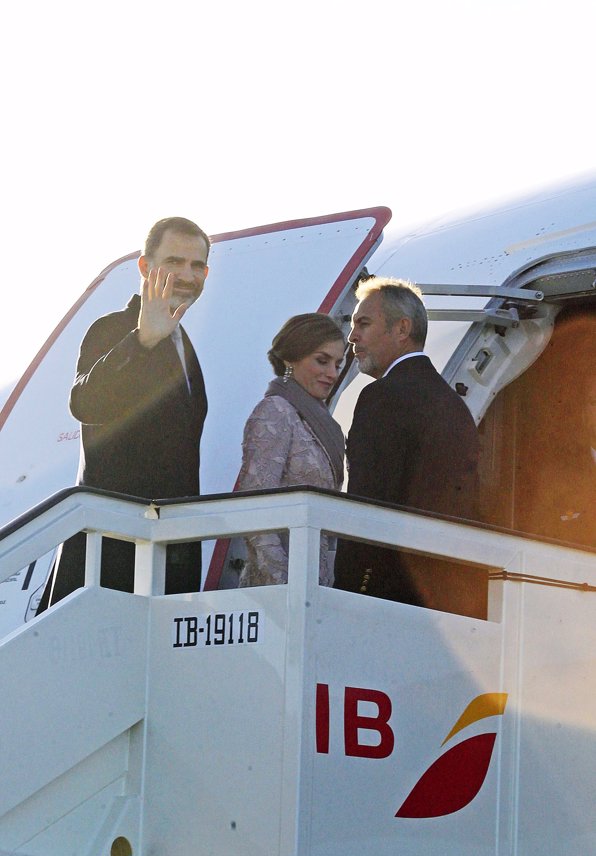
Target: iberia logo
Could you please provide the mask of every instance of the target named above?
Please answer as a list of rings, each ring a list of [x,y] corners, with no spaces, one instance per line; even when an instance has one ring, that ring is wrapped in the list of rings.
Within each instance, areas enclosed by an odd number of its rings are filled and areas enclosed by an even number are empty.
[[[402,818],[427,818],[444,816],[461,810],[475,798],[483,784],[490,764],[497,732],[490,732],[471,737],[457,744],[440,756],[423,774],[394,816]],[[478,696],[471,701],[456,722],[441,745],[445,745],[451,738],[468,726],[484,718],[499,715],[503,715],[508,697],[506,693],[487,693]]]

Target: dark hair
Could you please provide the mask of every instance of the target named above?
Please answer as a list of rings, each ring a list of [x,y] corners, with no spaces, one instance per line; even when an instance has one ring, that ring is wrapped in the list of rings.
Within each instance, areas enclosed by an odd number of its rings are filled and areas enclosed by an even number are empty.
[[[339,340],[345,342],[343,334],[339,326],[329,316],[322,313],[306,313],[291,317],[282,327],[272,341],[272,346],[267,355],[276,375],[283,376],[285,369],[285,361],[290,362],[298,361],[313,353],[324,343]]]
[[[208,253],[211,245],[209,238],[206,234],[197,224],[183,217],[169,217],[157,221],[151,228],[145,241],[143,255],[153,259],[155,255],[166,231],[170,230],[176,233],[181,234],[199,237],[204,240]]]

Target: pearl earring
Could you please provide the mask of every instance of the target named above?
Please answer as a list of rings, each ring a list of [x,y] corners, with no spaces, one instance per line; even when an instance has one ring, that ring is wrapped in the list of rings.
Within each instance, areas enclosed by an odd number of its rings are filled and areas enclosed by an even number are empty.
[[[290,364],[286,364],[285,370],[283,378],[283,383],[287,383],[290,378],[292,377],[293,372],[293,368]]]

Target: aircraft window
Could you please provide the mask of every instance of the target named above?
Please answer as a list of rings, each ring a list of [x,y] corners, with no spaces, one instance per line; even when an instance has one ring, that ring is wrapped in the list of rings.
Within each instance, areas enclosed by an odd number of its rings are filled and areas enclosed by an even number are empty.
[[[492,403],[480,425],[481,443],[481,516],[484,521],[528,533],[571,542],[590,547],[596,546],[596,462],[593,458],[596,438],[596,302],[568,305],[558,314],[551,340],[543,352],[527,371],[501,391]]]

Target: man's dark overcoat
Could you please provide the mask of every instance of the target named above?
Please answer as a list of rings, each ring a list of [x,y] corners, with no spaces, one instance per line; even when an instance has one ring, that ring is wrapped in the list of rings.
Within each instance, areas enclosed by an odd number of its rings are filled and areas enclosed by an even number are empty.
[[[384,377],[365,387],[359,396],[347,442],[347,458],[349,470],[348,493],[403,506],[470,519],[476,516],[477,495],[478,437],[474,421],[465,403],[435,369],[427,356],[419,355],[402,360]],[[477,603],[485,595],[471,590],[477,583],[455,571],[450,563],[409,555],[380,547],[341,540],[338,545],[335,572],[335,587],[408,603],[475,613],[484,608]]]
[[[134,294],[125,309],[99,318],[88,330],[81,345],[75,380],[70,396],[70,411],[81,423],[81,450],[78,483],[150,499],[197,496],[199,492],[199,445],[207,408],[204,380],[197,357],[187,334],[182,330],[189,387],[174,343],[169,336],[151,349],[144,348],[138,340],[137,327],[141,297]],[[166,593],[196,591],[200,586],[200,544],[168,547]],[[102,585],[132,592],[133,583],[134,545],[104,538],[102,553]],[[85,536],[79,534],[64,544],[55,575],[52,604],[83,584]],[[40,606],[40,612],[49,598],[50,580]]]

